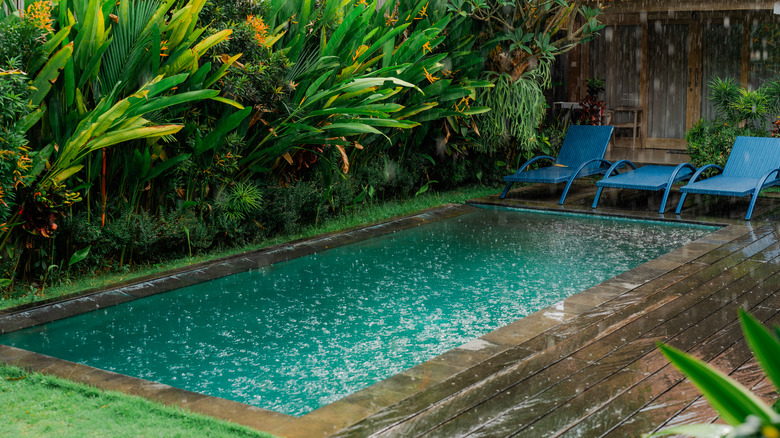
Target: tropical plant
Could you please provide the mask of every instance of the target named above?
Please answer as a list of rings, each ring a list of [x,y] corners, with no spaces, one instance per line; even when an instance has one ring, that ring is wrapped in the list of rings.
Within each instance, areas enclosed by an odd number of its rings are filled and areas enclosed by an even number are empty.
[[[277,40],[278,51],[294,62],[289,68],[280,105],[269,109],[267,105],[256,109],[251,119],[255,123],[246,130],[248,148],[241,161],[243,178],[270,172],[285,183],[305,176],[310,170],[318,170],[326,185],[330,185],[332,175],[354,171],[356,167],[397,147],[396,153],[403,157],[408,143],[421,144],[428,131],[421,123],[448,122],[437,125],[437,129],[445,130],[460,126],[459,120],[488,109],[468,106],[476,87],[489,84],[448,77],[448,53],[439,52],[450,18],[448,14],[428,7],[427,1],[416,0],[396,3],[386,2],[382,7],[364,2],[270,2],[269,13],[264,19],[270,40]]]
[[[223,76],[233,59],[211,75],[199,68],[199,60],[210,48],[226,39],[231,31],[226,30],[199,40],[204,30],[196,28],[197,16],[206,0],[192,0],[185,4],[175,5],[177,0],[124,2],[103,2],[96,0],[62,0],[52,9],[42,8],[33,17],[47,24],[47,32],[37,56],[30,60],[28,73],[34,76],[31,103],[41,107],[18,122],[41,147],[29,154],[32,159],[29,181],[15,186],[20,207],[11,217],[0,238],[0,250],[11,243],[18,249],[22,238],[51,237],[58,228],[57,222],[64,210],[82,199],[81,192],[89,198],[97,176],[92,162],[97,152],[103,155],[101,186],[102,206],[107,198],[105,157],[109,147],[117,144],[145,140],[145,147],[153,147],[154,139],[169,138],[183,127],[167,122],[184,104],[211,99],[238,106],[235,102],[219,97],[219,91],[207,88]],[[139,183],[170,168],[177,160],[150,170],[146,168],[131,176],[135,178],[134,191],[140,190]],[[14,234],[19,227],[33,234]]]
[[[450,0],[448,9],[458,15],[471,17],[478,24],[476,33],[483,37],[478,44],[486,61],[485,66],[489,78],[495,82],[498,93],[481,92],[479,103],[490,107],[494,110],[480,117],[479,129],[485,134],[481,140],[483,150],[491,152],[503,150],[510,156],[523,157],[535,149],[535,132],[544,117],[546,109],[544,90],[550,87],[550,67],[556,56],[568,52],[578,45],[594,38],[603,27],[597,20],[602,4],[598,2],[592,7],[586,6],[584,1],[544,0],[507,1],[503,0]]]
[[[732,438],[775,437],[780,436],[780,414],[773,408],[730,377],[708,365],[704,362],[670,346],[659,344],[660,350],[674,366],[680,370],[702,393],[713,408],[727,424],[705,424],[674,426],[646,436],[650,438],[673,435],[686,435],[703,438],[724,437]],[[775,388],[780,388],[780,329],[776,325],[774,334],[766,328],[754,317],[740,308],[739,317],[746,340],[758,363]]]
[[[586,80],[587,95],[579,101],[582,108],[582,112],[580,118],[580,123],[590,125],[600,125],[604,110],[606,107],[605,102],[599,99],[599,94],[603,92],[605,88],[603,80],[597,74],[596,77]]]
[[[716,77],[708,83],[711,93],[710,99],[713,103],[720,119],[723,123],[737,124],[742,126],[749,125],[761,129],[766,129],[768,115],[780,113],[780,78],[764,84],[756,90],[750,90],[740,85],[735,78],[728,77],[724,79]]]

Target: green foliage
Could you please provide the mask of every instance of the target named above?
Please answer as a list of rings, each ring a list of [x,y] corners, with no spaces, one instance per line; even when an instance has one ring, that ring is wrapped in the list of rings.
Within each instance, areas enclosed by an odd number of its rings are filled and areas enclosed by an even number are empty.
[[[238,221],[243,221],[257,213],[262,205],[262,197],[260,189],[255,185],[251,183],[238,182],[229,188],[228,193],[220,205],[226,217],[231,220]]]
[[[480,140],[480,151],[492,152],[517,147],[525,153],[530,152],[534,147],[537,128],[544,118],[547,106],[543,90],[550,85],[550,70],[552,59],[541,63],[538,68],[513,81],[508,74],[501,75],[495,81],[495,89],[483,89],[479,94],[479,99],[487,106],[496,110],[480,115],[478,118],[483,136]]]
[[[679,434],[690,435],[696,437],[723,437],[738,438],[780,436],[780,415],[774,409],[733,379],[713,368],[704,362],[672,347],[659,345],[662,352],[673,365],[677,368],[699,389],[710,404],[729,426],[713,425],[678,426],[649,435],[648,438]],[[776,388],[780,388],[780,340],[775,333],[770,332],[757,320],[740,308],[739,315],[745,337],[759,364]]]
[[[19,61],[15,58],[9,62],[6,69],[0,68],[0,230],[4,227],[16,207],[16,183],[25,183],[29,178],[30,163],[28,143],[24,130],[18,120],[28,114],[31,110],[27,100],[30,94],[26,76],[19,70]]]
[[[724,166],[737,136],[744,136],[763,137],[768,136],[768,132],[748,127],[741,128],[721,121],[700,120],[686,133],[687,151],[691,158],[691,162],[695,167],[700,167],[706,164],[715,164]]]
[[[767,116],[777,114],[780,110],[780,79],[769,82],[754,90],[749,90],[741,86],[736,79],[730,77],[723,79],[716,77],[709,84],[711,91],[711,99],[722,122],[732,124],[747,125],[762,129],[766,129]]]

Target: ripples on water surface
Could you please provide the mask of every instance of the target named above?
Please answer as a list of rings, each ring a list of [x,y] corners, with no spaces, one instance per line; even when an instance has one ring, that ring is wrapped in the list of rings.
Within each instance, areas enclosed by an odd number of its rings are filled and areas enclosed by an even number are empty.
[[[366,241],[39,326],[0,337],[2,343],[101,368],[294,415],[304,414],[612,277],[711,232],[711,228],[487,209]]]

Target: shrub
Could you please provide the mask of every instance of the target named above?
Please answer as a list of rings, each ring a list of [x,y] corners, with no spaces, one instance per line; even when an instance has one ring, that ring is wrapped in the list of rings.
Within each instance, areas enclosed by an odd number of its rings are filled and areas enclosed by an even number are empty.
[[[725,122],[705,120],[700,120],[686,133],[687,151],[691,158],[691,163],[697,167],[707,164],[716,164],[724,166],[729,155],[733,144],[737,136],[743,136],[764,137],[769,136],[767,132],[749,127],[738,127]]]

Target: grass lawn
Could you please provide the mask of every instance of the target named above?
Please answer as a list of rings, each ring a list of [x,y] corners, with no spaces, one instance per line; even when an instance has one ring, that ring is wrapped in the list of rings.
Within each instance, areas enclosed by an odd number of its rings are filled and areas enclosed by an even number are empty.
[[[116,392],[108,392],[61,379],[36,373],[28,373],[16,367],[0,365],[0,436],[55,436],[59,437],[110,436],[150,436],[171,437],[178,436],[241,437],[270,436],[248,428],[167,406],[138,397]],[[465,200],[496,193],[495,188],[470,188],[450,192],[426,194],[403,202],[393,202],[364,209],[349,216],[311,227],[299,235],[283,236],[249,247],[177,260],[124,274],[115,274],[99,278],[85,278],[49,288],[42,294],[36,292],[22,293],[15,297],[0,299],[0,309],[70,294],[89,289],[217,258],[253,250],[322,233],[345,229],[406,214],[447,203],[461,203]]]
[[[37,373],[28,373],[16,367],[0,365],[0,422],[0,435],[11,437],[140,437],[190,437],[197,436],[220,437],[273,437],[253,429],[167,406],[138,397],[110,391],[104,391],[58,378]]]

